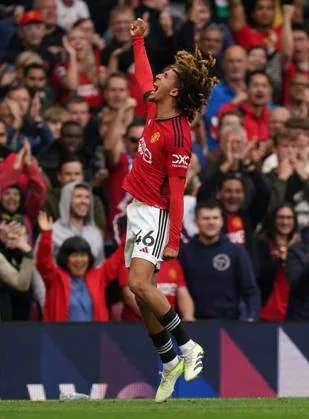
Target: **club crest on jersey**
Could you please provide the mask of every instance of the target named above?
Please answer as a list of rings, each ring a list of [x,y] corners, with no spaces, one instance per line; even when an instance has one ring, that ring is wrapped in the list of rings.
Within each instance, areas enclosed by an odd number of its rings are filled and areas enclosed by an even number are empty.
[[[142,156],[143,159],[146,163],[151,164],[152,162],[152,154],[148,148],[147,147],[144,138],[142,137],[139,141],[138,149],[138,153]]]
[[[151,142],[153,144],[159,141],[160,137],[160,132],[155,132],[151,137],[150,143]]]
[[[187,155],[176,154],[172,154],[172,166],[174,167],[187,169],[189,165],[190,161],[190,157]]]

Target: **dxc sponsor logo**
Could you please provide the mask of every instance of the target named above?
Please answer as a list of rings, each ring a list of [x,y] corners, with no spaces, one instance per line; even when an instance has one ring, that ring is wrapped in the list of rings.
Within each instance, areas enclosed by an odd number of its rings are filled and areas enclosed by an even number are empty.
[[[190,162],[190,158],[188,155],[172,154],[172,165],[175,167],[181,167],[186,168],[188,167]]]
[[[146,163],[151,164],[152,162],[152,154],[148,148],[147,147],[144,138],[142,137],[139,141],[138,152],[143,158],[143,159]]]

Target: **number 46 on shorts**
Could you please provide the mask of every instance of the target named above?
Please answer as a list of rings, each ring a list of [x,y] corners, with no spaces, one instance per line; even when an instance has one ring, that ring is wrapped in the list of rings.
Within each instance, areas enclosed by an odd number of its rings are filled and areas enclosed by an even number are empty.
[[[137,233],[135,242],[138,246],[141,242],[144,246],[151,247],[152,247],[155,241],[155,239],[153,236],[154,231],[152,230],[143,236],[142,235],[142,230],[141,230]]]

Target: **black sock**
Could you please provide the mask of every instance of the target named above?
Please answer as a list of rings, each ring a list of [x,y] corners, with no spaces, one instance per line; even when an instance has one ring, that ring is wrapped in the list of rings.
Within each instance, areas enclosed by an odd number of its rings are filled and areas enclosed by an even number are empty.
[[[180,346],[186,344],[190,339],[190,338],[185,330],[184,326],[177,313],[172,309],[171,309],[159,320],[162,325],[175,339],[178,346]]]
[[[173,348],[173,344],[169,335],[166,330],[163,330],[163,331],[156,334],[150,336],[163,364],[165,363],[165,364],[171,361],[177,356]]]

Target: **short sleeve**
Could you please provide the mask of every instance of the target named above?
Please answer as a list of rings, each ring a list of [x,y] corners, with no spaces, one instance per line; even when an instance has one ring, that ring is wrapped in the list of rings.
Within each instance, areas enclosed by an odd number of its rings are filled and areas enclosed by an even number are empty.
[[[167,171],[168,177],[186,177],[187,172],[191,159],[192,152],[191,149],[191,136],[190,129],[186,130],[176,118],[172,123],[172,126],[166,138],[167,164]]]

